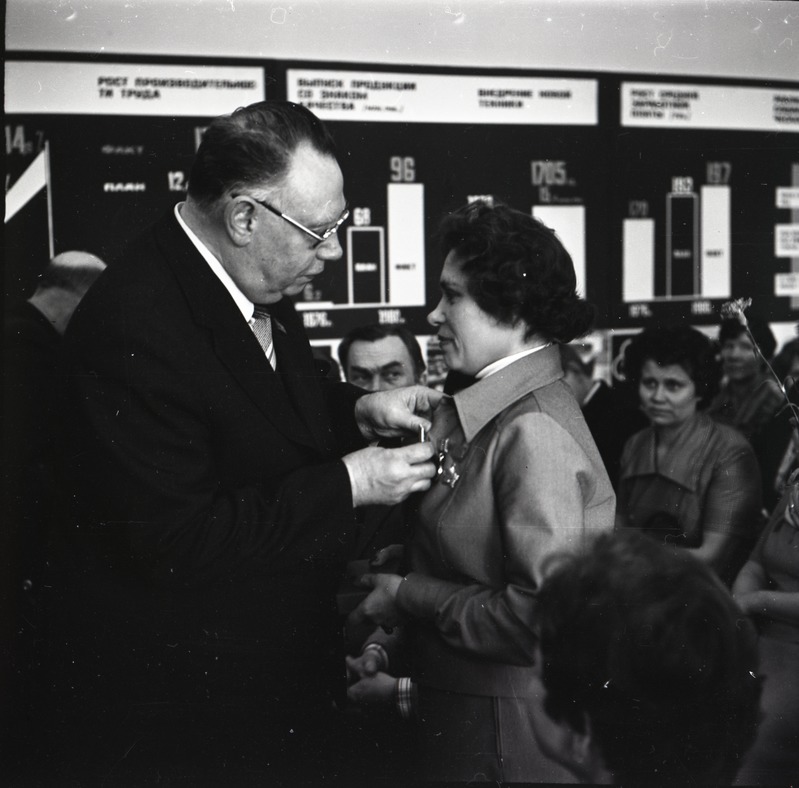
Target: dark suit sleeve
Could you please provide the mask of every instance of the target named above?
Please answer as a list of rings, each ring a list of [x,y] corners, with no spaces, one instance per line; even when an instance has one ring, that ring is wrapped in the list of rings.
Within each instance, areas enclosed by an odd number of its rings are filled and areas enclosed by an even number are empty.
[[[336,436],[339,454],[343,455],[357,450],[365,446],[365,442],[354,418],[354,410],[357,400],[369,392],[348,383],[342,383],[323,378],[320,382],[324,398],[328,407],[328,412],[331,422],[336,425]]]
[[[271,566],[278,557],[283,567],[288,562],[333,561],[345,558],[355,530],[349,476],[335,452],[316,450],[312,444],[294,441],[267,419],[212,352],[208,339],[199,340],[181,322],[157,320],[143,295],[131,292],[118,320],[108,318],[112,309],[98,306],[99,297],[75,317],[67,341],[72,371],[73,497],[77,528],[88,531],[162,580],[191,584]],[[340,443],[355,443],[352,390],[330,388],[326,401],[331,414],[338,414]]]

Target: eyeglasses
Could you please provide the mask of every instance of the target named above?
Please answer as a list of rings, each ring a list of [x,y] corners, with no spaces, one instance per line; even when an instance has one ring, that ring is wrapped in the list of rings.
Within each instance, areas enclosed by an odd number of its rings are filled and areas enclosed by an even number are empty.
[[[338,231],[342,224],[349,218],[350,212],[348,207],[345,208],[338,220],[330,227],[320,234],[308,228],[296,220],[283,213],[276,208],[261,200],[251,197],[255,202],[299,229],[316,240],[315,248],[325,241]]]

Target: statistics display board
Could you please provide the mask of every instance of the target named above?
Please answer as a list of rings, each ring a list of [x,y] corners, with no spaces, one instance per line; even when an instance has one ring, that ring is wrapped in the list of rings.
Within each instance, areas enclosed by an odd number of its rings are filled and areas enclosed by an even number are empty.
[[[606,301],[603,278],[588,276],[585,251],[586,238],[601,243],[603,214],[600,209],[588,218],[587,205],[603,205],[601,186],[590,151],[603,144],[598,122],[597,80],[538,77],[477,77],[327,70],[288,69],[287,98],[304,103],[329,124],[339,147],[353,219],[345,235],[343,267],[334,265],[305,293],[307,300],[301,304],[308,327],[323,327],[340,335],[359,322],[407,322],[419,333],[426,333],[426,315],[438,299],[437,281],[443,261],[435,235],[444,213],[475,199],[502,201],[539,216],[558,231],[573,255],[580,291]]]
[[[6,63],[6,129],[5,299],[27,296],[51,254],[74,249],[91,251],[111,264],[122,246],[185,195],[189,168],[204,127],[212,117],[265,98],[264,68],[188,64],[184,66],[125,63],[14,61]]]
[[[621,133],[614,155],[620,166],[615,214],[622,217],[613,257],[621,261],[622,281],[620,300],[614,299],[618,320],[666,319],[715,320],[721,303],[733,297],[752,297],[755,309],[773,321],[795,320],[799,262],[799,149],[796,133],[799,110],[798,92],[746,87],[622,82]]]
[[[555,229],[574,258],[580,292],[599,307],[598,329],[634,329],[657,319],[684,319],[695,325],[717,323],[719,305],[731,297],[753,297],[756,309],[773,321],[796,321],[799,308],[799,86],[679,80],[671,82],[609,74],[473,71],[251,61],[221,65],[141,62],[63,62],[30,56],[6,64],[6,298],[27,295],[52,250],[84,248],[112,262],[120,247],[185,194],[190,162],[208,119],[262,98],[287,98],[307,105],[329,125],[336,139],[352,217],[339,236],[345,254],[296,299],[313,342],[334,342],[353,326],[370,322],[404,323],[420,336],[430,332],[425,317],[438,299],[437,281],[442,261],[435,234],[444,213],[474,199],[501,201],[533,214]]]

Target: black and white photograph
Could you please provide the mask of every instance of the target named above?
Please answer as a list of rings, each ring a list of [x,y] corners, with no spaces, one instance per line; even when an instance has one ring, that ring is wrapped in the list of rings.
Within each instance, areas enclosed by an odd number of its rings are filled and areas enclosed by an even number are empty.
[[[784,0],[39,0],[4,0],[3,498],[0,531],[0,783],[15,788],[262,788],[426,788],[568,784],[790,786],[799,782],[799,4]]]

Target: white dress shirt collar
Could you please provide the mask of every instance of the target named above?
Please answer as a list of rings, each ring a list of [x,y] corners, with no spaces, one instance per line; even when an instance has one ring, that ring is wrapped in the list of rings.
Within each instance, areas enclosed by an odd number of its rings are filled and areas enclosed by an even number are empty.
[[[182,218],[180,211],[181,206],[185,204],[181,202],[175,205],[174,211],[177,221],[190,240],[228,291],[248,323],[253,319],[254,305],[241,291],[216,257],[203,243],[189,227]]]
[[[546,344],[526,349],[517,353],[499,359],[491,363],[478,372],[475,377],[479,380],[489,376],[506,367],[516,361],[526,356],[539,351],[546,347],[550,347],[551,343]]]

